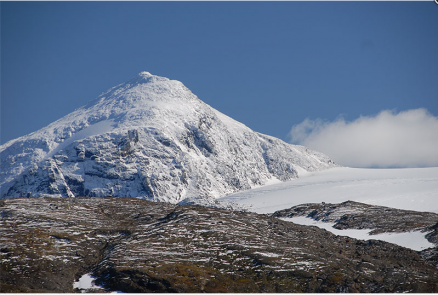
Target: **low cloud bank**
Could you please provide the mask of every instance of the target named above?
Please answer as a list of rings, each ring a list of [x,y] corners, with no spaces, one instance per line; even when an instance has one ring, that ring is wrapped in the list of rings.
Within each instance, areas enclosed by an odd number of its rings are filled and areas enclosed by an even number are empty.
[[[426,109],[419,108],[397,113],[387,109],[374,116],[362,116],[351,122],[347,122],[342,118],[329,122],[318,119],[314,120],[306,119],[301,123],[292,127],[290,133],[291,143],[303,145],[326,154],[339,164],[351,167],[425,167],[438,166],[438,118],[429,113]]]

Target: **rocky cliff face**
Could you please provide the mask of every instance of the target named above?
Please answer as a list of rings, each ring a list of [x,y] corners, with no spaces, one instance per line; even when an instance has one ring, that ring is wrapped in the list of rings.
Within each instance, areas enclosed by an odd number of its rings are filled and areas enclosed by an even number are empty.
[[[319,228],[299,225],[268,216],[245,212],[229,211],[198,206],[179,206],[166,203],[155,203],[133,198],[20,198],[1,201],[0,237],[1,273],[1,292],[77,292],[81,291],[162,292],[426,292],[438,292],[438,269],[431,265],[415,251],[392,244],[374,240],[366,241],[337,236]],[[94,290],[73,284],[86,274],[94,278]]]
[[[240,123],[215,110],[200,100],[180,82],[142,72],[135,78],[111,89],[87,105],[36,132],[9,142],[0,147],[1,168],[0,175],[1,198],[48,196],[72,197],[77,196],[125,196],[177,203],[187,198],[206,197],[213,198],[241,190],[249,189],[273,179],[284,181],[298,177],[297,170],[316,171],[336,166],[327,156],[300,146],[290,145],[278,139],[257,133]]]

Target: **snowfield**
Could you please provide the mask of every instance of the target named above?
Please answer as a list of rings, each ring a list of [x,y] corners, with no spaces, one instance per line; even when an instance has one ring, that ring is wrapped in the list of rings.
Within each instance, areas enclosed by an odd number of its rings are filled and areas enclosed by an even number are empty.
[[[384,169],[369,169],[340,167],[317,172],[299,174],[300,178],[285,182],[261,187],[229,195],[218,200],[232,202],[248,206],[250,211],[261,213],[269,213],[306,203],[339,203],[350,200],[373,205],[385,206],[399,209],[438,213],[438,167],[426,168]]]
[[[259,213],[272,213],[276,211],[307,203],[341,203],[349,200],[373,205],[384,206],[399,209],[438,213],[438,167],[426,168],[384,169],[366,169],[340,167],[318,172],[299,174],[300,178],[283,183],[268,185],[250,190],[233,194],[219,199],[220,201],[233,202],[245,206],[251,211]],[[328,230],[334,234],[348,236],[359,239],[374,239],[386,241],[418,251],[435,246],[425,239],[426,233],[416,231],[403,233],[389,234],[369,235],[370,230],[338,230],[332,227],[332,223],[319,222],[307,217],[282,218],[281,219],[305,225],[313,225]]]

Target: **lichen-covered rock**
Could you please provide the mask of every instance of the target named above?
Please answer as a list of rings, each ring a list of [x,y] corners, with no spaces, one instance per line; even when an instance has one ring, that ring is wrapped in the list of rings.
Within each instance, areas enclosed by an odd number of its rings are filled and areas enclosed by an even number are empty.
[[[438,270],[426,262],[417,252],[392,244],[376,240],[364,241],[334,235],[319,228],[299,225],[265,215],[239,211],[232,211],[196,206],[181,206],[164,203],[156,203],[130,198],[20,198],[4,200],[1,205],[0,231],[1,279],[1,292],[78,292],[73,283],[86,274],[93,276],[99,292],[115,291],[128,292],[425,292],[438,292]]]
[[[429,212],[424,212],[405,210],[367,204],[351,201],[347,201],[339,204],[323,203],[309,203],[296,206],[286,209],[277,211],[271,216],[278,217],[288,217],[305,216],[323,222],[334,222],[334,228],[339,229],[371,229],[370,235],[386,232],[396,232],[425,231],[430,232],[428,240],[438,245],[438,240],[436,237],[436,230],[438,227],[438,214]]]

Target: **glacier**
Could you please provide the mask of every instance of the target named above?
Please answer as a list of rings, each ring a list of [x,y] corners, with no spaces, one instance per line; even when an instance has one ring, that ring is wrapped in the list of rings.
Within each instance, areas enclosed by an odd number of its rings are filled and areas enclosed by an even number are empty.
[[[153,75],[148,72],[142,72],[134,78],[110,89],[89,103],[45,127],[33,133],[10,141],[0,147],[0,198],[35,197],[43,196],[64,197],[86,196],[95,197],[113,196],[141,198],[156,201],[176,203],[193,198],[213,199],[278,181],[286,181],[298,178],[300,173],[315,172],[339,166],[327,156],[302,146],[288,144],[279,139],[256,132],[211,107],[202,101],[179,81]]]
[[[347,201],[353,201],[367,204],[413,211],[438,213],[438,167],[391,169],[382,169],[338,167],[331,169],[302,174],[300,178],[290,182],[275,184],[236,193],[219,198],[220,201],[231,202],[245,206],[251,211],[261,214],[273,213],[273,212],[306,203],[341,203]]]
[[[268,214],[281,210],[308,203],[321,204],[338,204],[349,201],[359,202],[365,204],[404,210],[411,210],[419,212],[425,212],[438,213],[438,167],[391,169],[380,169],[338,167],[321,171],[301,173],[300,178],[292,181],[269,185],[228,195],[217,200],[219,202],[227,203],[242,207],[249,211],[261,214]],[[316,220],[309,216],[290,217],[281,219],[299,224],[316,226],[327,230],[337,235],[348,236],[353,238],[366,240],[375,239],[389,242],[418,251],[435,246],[428,239],[426,235],[430,232],[416,229],[407,230],[403,232],[386,232],[378,234],[370,234],[372,228],[364,229],[336,229],[331,221]],[[385,219],[390,220],[394,217],[389,212]],[[358,211],[347,212],[357,216]],[[339,217],[346,213],[342,212]]]

